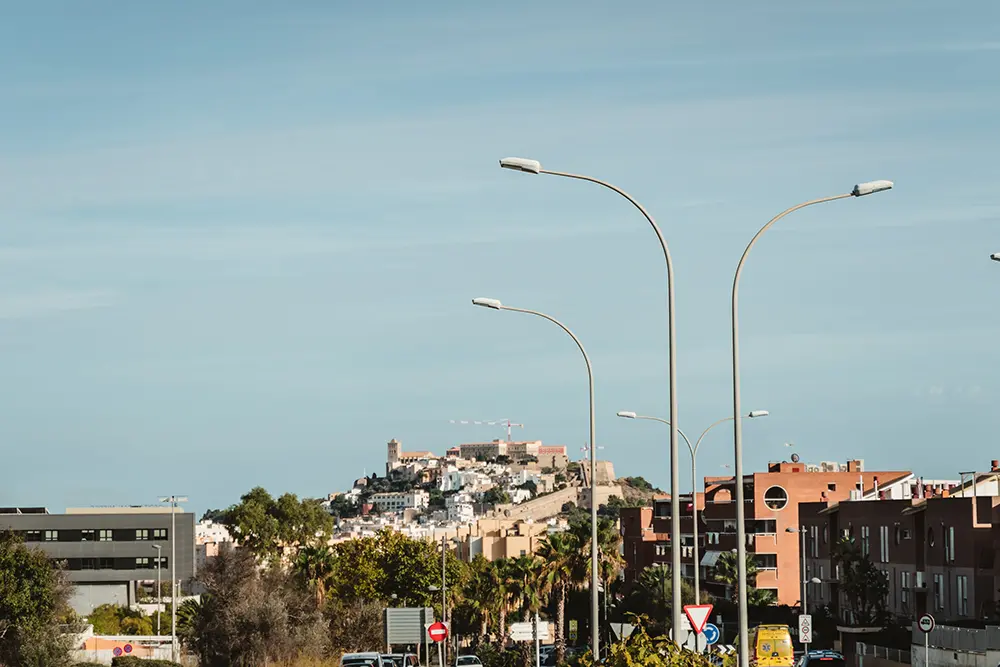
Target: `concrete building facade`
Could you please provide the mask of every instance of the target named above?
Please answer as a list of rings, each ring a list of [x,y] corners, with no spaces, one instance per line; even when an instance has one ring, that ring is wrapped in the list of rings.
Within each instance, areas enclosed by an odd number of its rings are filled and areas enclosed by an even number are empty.
[[[136,603],[137,586],[141,583],[156,582],[158,569],[163,582],[170,582],[171,538],[176,539],[177,576],[183,587],[195,574],[195,515],[178,511],[175,517],[176,533],[172,537],[170,507],[72,508],[65,514],[50,514],[46,508],[0,508],[0,530],[9,530],[20,536],[28,546],[40,549],[53,560],[63,563],[68,577],[76,588],[70,605],[79,613],[86,614],[99,605],[108,603],[126,605]]]

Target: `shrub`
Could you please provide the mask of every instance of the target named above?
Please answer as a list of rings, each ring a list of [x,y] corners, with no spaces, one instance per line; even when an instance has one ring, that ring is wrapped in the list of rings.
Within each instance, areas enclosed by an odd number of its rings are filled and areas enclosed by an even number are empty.
[[[134,656],[121,656],[112,658],[112,667],[183,667],[179,664],[168,660],[152,659],[145,659]]]

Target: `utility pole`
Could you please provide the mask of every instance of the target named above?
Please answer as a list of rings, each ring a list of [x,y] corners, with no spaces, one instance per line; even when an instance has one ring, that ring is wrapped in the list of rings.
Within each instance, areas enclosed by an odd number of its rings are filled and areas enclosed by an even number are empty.
[[[177,597],[179,588],[177,579],[176,564],[176,510],[179,503],[187,502],[189,498],[178,496],[161,497],[159,502],[170,503],[171,509],[171,526],[170,530],[171,558],[170,564],[171,572],[171,660],[177,663],[178,651],[176,628]]]

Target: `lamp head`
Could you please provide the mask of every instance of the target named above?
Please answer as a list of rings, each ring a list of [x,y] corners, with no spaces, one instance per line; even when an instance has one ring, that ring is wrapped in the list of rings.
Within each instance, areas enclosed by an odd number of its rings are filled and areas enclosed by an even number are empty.
[[[748,415],[749,418],[756,418],[765,417],[769,415],[769,411],[765,410],[753,410]]]
[[[803,532],[803,529],[796,527],[787,527],[786,530],[787,533],[796,533]]]
[[[616,413],[618,417],[630,419],[635,419],[637,415],[635,412],[627,411],[620,411]]]
[[[502,168],[534,174],[539,174],[541,171],[541,165],[539,161],[530,159],[513,157],[500,159],[500,165]]]
[[[894,185],[893,181],[885,180],[878,180],[869,182],[857,184],[851,192],[852,196],[859,197],[885,191],[892,189]]]
[[[998,253],[992,253],[990,257],[992,260],[1000,262],[1000,252],[996,252]]]
[[[485,307],[498,310],[502,308],[502,304],[500,300],[496,299],[488,298],[474,298],[472,301],[473,305]]]

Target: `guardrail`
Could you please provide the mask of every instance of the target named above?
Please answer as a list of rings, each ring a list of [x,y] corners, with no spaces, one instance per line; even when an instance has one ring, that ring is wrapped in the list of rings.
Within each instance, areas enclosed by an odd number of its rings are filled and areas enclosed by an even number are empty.
[[[882,659],[903,664],[911,664],[911,655],[910,651],[867,644],[858,642],[856,655],[860,658],[858,664],[860,665],[862,656]]]

